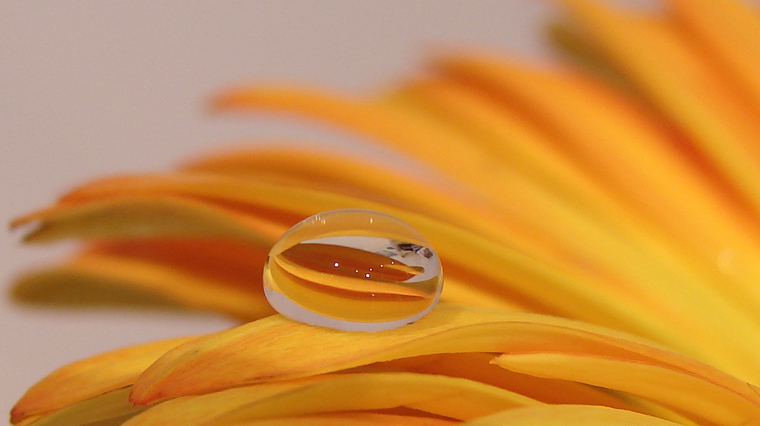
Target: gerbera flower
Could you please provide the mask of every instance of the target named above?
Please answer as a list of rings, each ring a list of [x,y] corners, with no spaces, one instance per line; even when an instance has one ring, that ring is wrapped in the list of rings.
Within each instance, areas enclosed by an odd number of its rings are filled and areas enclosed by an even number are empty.
[[[41,425],[98,424],[270,425],[281,424],[516,424],[747,425],[760,423],[760,369],[756,353],[760,345],[760,155],[755,142],[760,136],[760,22],[756,11],[727,0],[670,0],[666,16],[637,15],[580,0],[564,2],[575,19],[553,33],[575,64],[546,70],[486,52],[458,52],[432,59],[429,73],[372,98],[356,98],[308,89],[284,87],[237,87],[217,95],[213,106],[220,111],[284,113],[329,123],[384,144],[432,167],[440,176],[423,181],[340,154],[278,148],[236,151],[203,158],[170,173],[114,177],[93,181],[64,195],[56,204],[17,219],[13,226],[36,225],[24,238],[29,243],[80,237],[89,246],[68,263],[25,276],[14,287],[19,298],[64,283],[136,288],[189,307],[218,311],[246,323],[219,333],[149,343],[102,354],[61,368],[31,388],[11,411],[12,423]],[[414,324],[376,333],[340,331],[303,324],[274,313],[263,295],[260,276],[268,250],[287,229],[308,215],[339,208],[371,208],[405,220],[427,237],[442,259],[446,278],[441,304]]]

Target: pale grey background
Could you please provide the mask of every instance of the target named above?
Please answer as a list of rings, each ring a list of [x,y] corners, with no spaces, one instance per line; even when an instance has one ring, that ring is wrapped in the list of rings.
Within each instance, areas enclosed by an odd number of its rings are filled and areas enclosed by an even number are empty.
[[[306,136],[362,151],[346,137],[271,118],[255,121],[204,115],[204,100],[217,89],[242,81],[293,81],[357,93],[372,91],[415,72],[430,48],[476,44],[539,60],[548,58],[548,49],[543,43],[543,25],[554,12],[549,2],[524,0],[454,1],[269,1],[253,2],[163,2],[150,5],[131,2],[3,2],[0,8],[0,222],[52,201],[59,193],[92,177],[121,172],[161,170],[188,156],[243,140],[276,136]],[[27,387],[59,365],[105,350],[164,337],[218,330],[231,324],[213,315],[124,311],[54,311],[13,306],[4,295],[0,309],[2,353],[0,361],[0,411],[8,409]],[[20,247],[17,236],[3,231],[0,238],[0,280],[5,284],[19,271],[65,255],[71,247]],[[651,6],[653,1],[620,0],[616,3]]]

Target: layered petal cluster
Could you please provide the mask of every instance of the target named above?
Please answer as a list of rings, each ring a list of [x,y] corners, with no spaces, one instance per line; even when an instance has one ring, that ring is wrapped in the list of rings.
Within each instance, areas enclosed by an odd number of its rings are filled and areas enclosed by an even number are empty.
[[[24,301],[97,303],[106,292],[110,302],[167,303],[215,311],[240,319],[243,325],[214,334],[161,341],[113,351],[63,367],[32,387],[12,410],[11,422],[26,425],[339,425],[343,424],[476,425],[760,425],[760,328],[760,59],[760,12],[730,0],[669,0],[662,16],[633,14],[587,0],[564,0],[571,19],[556,26],[552,33],[569,63],[543,68],[488,52],[460,51],[431,58],[427,74],[370,97],[353,97],[306,88],[261,86],[237,87],[214,97],[215,110],[254,114],[280,113],[335,126],[397,151],[430,168],[436,175],[422,179],[360,158],[279,146],[221,153],[190,162],[170,173],[110,177],[87,183],[60,198],[55,204],[17,219],[12,226],[30,226],[25,242],[38,243],[78,237],[88,246],[67,263],[25,275],[14,286],[15,297]],[[339,208],[364,208],[384,212],[404,220],[425,235],[440,256],[446,273],[442,301],[430,314],[412,325],[377,333],[345,332],[301,324],[273,313],[262,292],[261,275],[268,250],[287,229],[308,215]]]

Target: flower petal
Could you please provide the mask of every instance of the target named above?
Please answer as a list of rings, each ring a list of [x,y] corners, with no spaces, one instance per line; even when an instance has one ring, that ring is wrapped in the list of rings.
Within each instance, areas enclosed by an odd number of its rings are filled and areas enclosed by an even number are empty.
[[[760,173],[756,164],[760,158],[760,149],[752,142],[760,138],[760,128],[755,115],[751,114],[736,90],[721,77],[722,71],[714,66],[714,61],[702,61],[697,47],[685,44],[682,36],[665,27],[641,21],[596,2],[584,0],[561,0],[568,8],[613,62],[619,66],[653,102],[663,112],[671,119],[714,164],[721,173],[751,206],[755,213],[760,207]]]
[[[622,391],[654,401],[684,414],[699,422],[706,421],[719,425],[727,425],[747,424],[750,420],[760,418],[760,406],[756,396],[752,396],[748,385],[744,384],[745,390],[725,387],[725,380],[718,381],[700,374],[693,370],[684,370],[676,366],[661,365],[625,359],[579,354],[552,353],[532,353],[504,354],[494,359],[494,363],[510,370],[541,377],[565,379],[600,387]]]
[[[196,337],[184,337],[164,340],[115,350],[81,360],[58,369],[43,379],[28,390],[11,411],[11,421],[15,423],[29,417],[48,413],[74,403],[129,386],[153,362],[170,349],[194,339]]]
[[[589,171],[601,175],[598,179],[601,185],[615,184],[625,195],[625,199],[634,202],[627,210],[642,213],[642,217],[632,218],[629,228],[636,230],[633,236],[646,245],[645,251],[669,259],[671,269],[676,267],[692,277],[679,283],[678,278],[665,278],[665,272],[658,272],[660,278],[638,279],[631,284],[636,286],[634,293],[647,294],[653,300],[668,300],[671,308],[681,310],[679,316],[699,316],[692,306],[701,306],[706,313],[721,309],[725,322],[718,326],[713,317],[701,319],[700,331],[714,326],[712,347],[726,347],[748,335],[756,335],[760,314],[756,308],[760,301],[760,289],[756,284],[760,277],[760,248],[756,239],[757,225],[729,203],[710,183],[698,167],[685,160],[686,156],[674,145],[679,139],[640,106],[592,80],[569,72],[542,72],[503,60],[471,54],[439,60],[436,65],[454,78],[483,88],[484,96],[497,96],[505,102],[517,102],[529,108],[534,118],[561,138],[570,156],[577,156]],[[726,359],[704,358],[739,374],[750,361],[744,357],[748,349],[742,349],[734,354],[725,354]],[[666,294],[662,291],[689,295],[689,299]],[[716,260],[728,256],[730,265]],[[614,216],[623,218],[631,214],[617,212]],[[728,339],[729,330],[736,330],[736,334]],[[591,134],[604,135],[602,141]],[[744,331],[736,329],[741,323]],[[664,287],[662,281],[670,282]]]
[[[548,406],[519,408],[487,416],[463,423],[467,426],[596,426],[673,426],[680,424],[654,417],[623,410],[619,410],[606,407],[574,405],[546,405]]]
[[[223,390],[203,395],[177,398],[154,406],[125,424],[129,426],[143,426],[173,424],[195,425],[206,424],[223,424],[265,417],[295,416],[314,413],[383,409],[405,407],[429,413],[461,420],[470,419],[510,408],[541,404],[527,397],[474,381],[444,376],[409,373],[358,373],[320,376],[300,381],[279,382]]]
[[[636,255],[623,253],[631,248],[631,243],[621,244],[619,231],[625,229],[600,222],[598,217],[590,217],[576,200],[570,201],[559,195],[549,192],[531,180],[531,176],[509,167],[490,151],[472,143],[472,139],[451,131],[439,122],[409,108],[401,108],[387,102],[362,102],[304,89],[270,88],[240,88],[218,96],[217,105],[222,108],[249,110],[265,109],[303,115],[338,124],[343,127],[368,135],[431,163],[444,173],[448,172],[491,201],[507,228],[532,238],[521,238],[521,247],[530,248],[538,244],[550,244],[550,249],[566,254],[573,253],[585,259],[584,268],[605,266],[611,264],[617,266],[645,260],[640,251]],[[652,268],[648,265],[638,265],[633,271],[646,271]]]
[[[441,303],[431,313],[414,324],[378,333],[351,333],[304,325],[276,315],[198,340],[170,351],[147,370],[135,383],[132,400],[139,404],[149,404],[158,400],[248,383],[304,377],[395,359],[429,354],[467,352],[504,352],[513,353],[552,352],[603,356],[655,365],[685,371],[728,389],[739,398],[760,406],[760,395],[750,390],[744,382],[677,354],[660,349],[645,341],[622,333],[567,320],[540,315],[461,307]],[[216,363],[223,358],[225,364]]]
[[[549,193],[495,159],[491,152],[475,145],[467,138],[447,130],[441,123],[415,110],[379,102],[362,102],[305,90],[266,88],[245,88],[222,94],[216,104],[222,108],[249,110],[261,109],[298,114],[335,123],[371,136],[425,159],[442,171],[451,169],[459,178],[491,199],[507,225],[532,238],[512,238],[526,253],[562,270],[565,278],[573,276],[579,285],[569,284],[575,297],[592,290],[607,301],[588,305],[584,302],[553,307],[558,314],[613,326],[664,342],[699,359],[754,380],[755,373],[747,366],[753,363],[752,352],[759,342],[746,336],[760,336],[755,310],[747,309],[750,300],[760,297],[755,287],[743,288],[753,298],[743,298],[728,291],[723,291],[711,284],[722,276],[711,267],[712,275],[706,275],[700,259],[687,257],[678,241],[668,244],[639,221],[617,223],[622,216],[612,215],[609,222],[600,221],[578,206],[569,206],[558,196]],[[615,307],[614,311],[626,318],[613,319],[588,316],[601,306]],[[558,304],[567,299],[556,294],[534,299]],[[695,316],[693,306],[704,306],[709,315]],[[742,249],[739,262],[757,270],[750,258],[745,263]],[[701,345],[721,350],[694,349],[695,341]],[[567,310],[582,306],[586,314]],[[564,255],[572,256],[571,262],[559,260]],[[710,263],[726,249],[709,257]],[[470,164],[467,168],[459,167],[453,162]],[[512,280],[513,285],[525,280]],[[490,272],[479,267],[479,272]],[[652,318],[661,318],[656,324]]]
[[[275,313],[263,296],[261,278],[266,252],[247,245],[207,239],[190,239],[168,240],[153,239],[149,241],[122,241],[96,244],[72,260],[58,267],[25,275],[16,282],[13,295],[24,301],[63,303],[110,303],[129,302],[143,306],[157,301],[178,303],[191,308],[222,312],[247,321]],[[85,295],[71,295],[71,292],[86,290]],[[156,300],[147,299],[148,294],[159,296]],[[140,290],[140,294],[128,293],[130,289]]]
[[[467,193],[455,182],[433,182],[437,185],[421,181],[414,176],[374,164],[363,159],[345,156],[339,153],[289,148],[268,147],[270,148],[243,149],[215,154],[198,159],[183,166],[182,171],[197,173],[211,173],[237,177],[254,181],[266,181],[291,186],[318,189],[359,197],[399,207],[405,207],[454,221],[469,221],[465,215],[477,211],[488,215],[489,209],[485,202]]]
[[[569,315],[598,322],[627,323],[632,329],[641,330],[651,327],[657,335],[669,335],[666,340],[674,344],[683,333],[675,333],[642,311],[648,309],[648,304],[631,305],[632,294],[622,295],[616,289],[592,287],[582,278],[515,250],[509,242],[494,242],[492,234],[499,228],[490,228],[481,235],[422,214],[340,194],[211,175],[202,176],[177,173],[163,176],[124,177],[95,182],[74,191],[65,198],[66,202],[21,219],[17,223],[39,220],[43,224],[28,237],[34,240],[60,238],[84,232],[83,236],[118,237],[187,235],[192,237],[213,236],[259,245],[278,230],[280,234],[295,222],[289,224],[290,216],[301,217],[336,208],[365,208],[382,211],[404,220],[429,237],[433,246],[442,257],[446,274],[499,298],[517,294],[517,301],[527,300],[528,306],[536,306],[534,301],[540,300],[544,313],[564,312]],[[265,213],[261,218],[254,215],[261,211],[291,212],[275,220],[288,222],[279,229]],[[107,222],[93,229],[86,226],[100,219]],[[508,231],[502,228],[498,235],[508,237]]]
[[[760,17],[755,9],[741,1],[721,0],[671,0],[669,4],[677,17],[690,29],[696,40],[694,42],[707,49],[721,64],[720,68],[733,78],[742,90],[736,90],[752,98],[756,111],[760,112],[760,81],[757,77],[760,73],[760,50],[754,40],[760,39]]]
[[[269,247],[284,232],[283,228],[263,219],[210,207],[201,202],[164,196],[155,196],[151,197],[135,195],[130,197],[119,197],[82,203],[62,203],[45,210],[36,212],[13,221],[11,226],[16,227],[35,222],[40,222],[37,228],[28,233],[25,238],[25,242],[45,242],[68,238],[143,238],[159,236],[228,237],[235,240],[248,242],[261,247]]]
[[[569,404],[602,405],[636,411],[643,409],[628,398],[623,399],[609,392],[570,381],[547,379],[513,372],[490,363],[494,357],[494,353],[443,353],[441,354],[427,355],[396,359],[357,367],[344,371],[351,372],[411,372],[464,378],[508,390],[548,404]]]
[[[35,426],[73,426],[96,425],[118,425],[140,412],[144,411],[145,407],[133,406],[128,400],[130,387],[114,390],[69,405],[42,417],[31,424]]]
[[[463,85],[459,80],[474,80],[485,96],[497,96],[505,102],[518,102],[530,110],[531,116],[562,139],[562,149],[592,175],[597,175],[596,185],[618,193],[629,203],[628,210],[657,221],[666,229],[676,231],[679,238],[688,240],[692,248],[698,249],[712,239],[718,240],[710,246],[712,259],[724,246],[756,247],[758,243],[749,236],[758,225],[738,212],[712,180],[677,145],[680,136],[640,105],[630,100],[622,93],[577,73],[540,71],[491,56],[479,56],[471,54],[439,59],[434,65],[456,80],[447,86]],[[703,228],[702,238],[697,240],[692,231]],[[592,134],[605,135],[603,144],[597,137],[588,137]],[[459,105],[456,116],[462,116]]]
[[[232,426],[356,426],[396,426],[400,425],[409,426],[444,426],[457,424],[461,422],[439,418],[389,414],[369,412],[347,412],[343,413],[331,413],[319,414],[297,417],[283,417],[267,419],[251,420],[242,421],[228,424]]]

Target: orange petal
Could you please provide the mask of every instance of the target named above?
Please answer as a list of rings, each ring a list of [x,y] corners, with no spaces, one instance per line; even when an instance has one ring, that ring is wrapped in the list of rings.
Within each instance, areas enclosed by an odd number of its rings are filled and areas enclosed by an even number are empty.
[[[44,242],[74,237],[81,238],[143,238],[159,236],[226,237],[251,243],[257,246],[268,247],[284,232],[283,228],[266,220],[209,207],[206,203],[164,196],[144,196],[136,195],[129,197],[119,197],[77,204],[65,203],[24,216],[12,222],[11,226],[16,227],[35,222],[40,222],[37,228],[27,234],[24,242]]]
[[[369,162],[364,159],[345,156],[339,153],[290,148],[268,147],[270,148],[243,149],[215,154],[201,158],[182,167],[182,171],[219,174],[257,181],[266,181],[351,195],[401,207],[405,206],[417,210],[426,211],[433,215],[441,214],[448,218],[463,217],[467,212],[478,211],[488,214],[488,207],[483,201],[468,193],[458,183],[449,181],[429,183],[415,173],[395,170]]]
[[[750,98],[757,112],[760,112],[760,81],[757,77],[760,73],[760,49],[755,41],[760,39],[760,17],[755,9],[741,1],[731,0],[672,0],[668,2],[675,14],[683,24],[693,31],[694,43],[709,50],[713,58],[720,62],[719,67],[724,74],[732,77],[738,87],[738,92]]]
[[[562,140],[562,147],[591,173],[598,175],[599,186],[610,185],[631,204],[625,214],[613,213],[621,220],[632,212],[643,217],[631,218],[630,229],[637,229],[647,252],[659,252],[680,268],[701,276],[688,284],[689,292],[695,295],[698,285],[704,289],[704,302],[689,301],[689,305],[707,306],[718,299],[756,322],[760,321],[757,305],[760,301],[760,288],[755,284],[760,278],[760,248],[756,239],[757,224],[731,207],[726,199],[720,195],[698,168],[684,159],[684,153],[674,148],[675,135],[640,106],[594,81],[567,71],[542,72],[501,59],[471,54],[439,60],[436,65],[458,80],[447,85],[468,83],[484,87],[482,96],[497,96],[505,102],[517,102],[529,109],[532,117]],[[642,279],[635,282],[639,292],[652,295],[652,299],[674,299],[660,293],[663,286],[655,279]],[[731,257],[730,266],[715,260],[726,256]],[[595,137],[591,134],[603,135],[604,143]],[[672,283],[670,287],[677,287],[674,280],[666,279]],[[692,309],[684,306],[684,313]],[[715,282],[726,283],[716,287]],[[458,104],[457,110],[465,108]]]
[[[524,177],[505,167],[493,155],[420,113],[378,103],[360,102],[310,91],[264,88],[246,88],[219,96],[218,104],[225,108],[266,109],[296,113],[337,123],[373,136],[429,159],[443,170],[449,168],[457,173],[456,177],[483,190],[482,194],[491,198],[509,222],[536,235],[540,243],[551,240],[561,255],[575,256],[575,269],[563,270],[563,277],[584,275],[584,285],[572,285],[574,297],[590,291],[607,299],[604,303],[575,302],[553,307],[563,314],[638,332],[670,344],[695,356],[744,374],[756,341],[740,348],[735,344],[758,334],[758,325],[747,312],[738,311],[706,283],[709,279],[695,270],[692,261],[660,244],[655,237],[647,234],[642,238],[634,238],[639,228],[601,223],[581,210],[538,188]],[[587,316],[575,310],[570,314],[572,307],[582,306],[589,316],[596,307],[613,306],[619,317],[613,320]],[[692,315],[694,304],[708,306],[707,311],[721,313],[708,318],[697,318]],[[556,304],[568,300],[555,292],[535,299]],[[695,339],[709,346],[723,348],[718,352],[693,350]],[[418,227],[428,238],[437,235]],[[519,290],[526,292],[537,287],[531,284]],[[458,257],[469,252],[458,246]],[[442,254],[447,249],[439,244],[435,248]],[[629,315],[636,317],[634,322],[621,318]],[[480,272],[491,274],[488,268],[476,268]],[[685,342],[685,335],[700,336]],[[515,247],[532,247],[536,244],[520,244]],[[479,259],[468,259],[467,264],[475,264]],[[638,283],[646,286],[646,291],[637,288]],[[715,322],[715,317],[723,319],[722,325]],[[510,280],[515,285],[526,280]],[[604,284],[606,278],[615,284]],[[651,318],[661,318],[655,324]],[[501,266],[500,271],[512,270]],[[667,281],[669,286],[657,285]],[[685,293],[691,300],[684,299]]]
[[[460,307],[441,303],[431,313],[414,324],[378,333],[350,333],[306,325],[274,316],[219,333],[172,350],[150,367],[135,384],[131,398],[140,405],[163,399],[248,383],[304,377],[399,358],[438,353],[473,352],[495,352],[526,353],[547,351],[605,356],[680,369],[722,386],[754,404],[760,404],[760,395],[750,390],[745,383],[712,368],[671,352],[656,348],[642,340],[618,332],[558,318],[529,314]],[[226,361],[221,366],[217,362],[220,358]]]
[[[621,398],[608,392],[571,381],[548,379],[512,372],[491,363],[495,355],[491,353],[442,353],[444,354],[427,355],[396,359],[362,366],[346,371],[351,372],[376,372],[380,371],[411,372],[464,378],[508,390],[548,404],[572,404],[601,405],[636,411],[643,409],[627,399]]]
[[[131,385],[134,381],[146,368],[167,351],[181,344],[191,341],[195,337],[186,337],[165,340],[119,349],[72,363],[55,371],[29,389],[11,411],[11,420],[14,424],[28,417],[47,413],[71,404]]]
[[[619,410],[606,407],[575,405],[551,405],[539,407],[528,407],[509,410],[463,423],[467,426],[674,426],[680,424],[654,417],[623,410]]]
[[[696,246],[693,229],[703,229],[702,235],[718,240],[714,253],[727,245],[756,246],[757,242],[747,236],[756,231],[757,224],[740,214],[718,190],[713,178],[688,161],[688,156],[675,146],[678,136],[640,105],[632,101],[622,93],[576,73],[565,71],[541,71],[495,57],[471,55],[450,57],[435,62],[438,68],[458,79],[473,80],[491,96],[497,96],[505,102],[518,102],[529,108],[531,117],[562,139],[562,149],[596,178],[595,185],[621,192],[625,200],[634,203],[629,208],[650,218],[655,218],[667,228],[677,230],[678,237],[689,240]],[[588,138],[592,134],[604,134],[604,144],[597,138]],[[700,245],[706,244],[705,238],[700,238]],[[448,82],[453,89],[455,82]],[[662,179],[665,174],[671,178]]]
[[[447,426],[461,423],[456,421],[439,418],[410,415],[400,415],[366,412],[348,412],[344,413],[331,413],[319,414],[297,417],[285,417],[266,419],[240,421],[229,425],[234,426],[355,426],[396,426],[400,425],[409,426]]]
[[[666,115],[690,137],[693,144],[706,155],[740,193],[756,212],[760,207],[760,173],[756,164],[760,159],[760,149],[752,142],[760,138],[760,127],[757,122],[757,116],[750,113],[732,86],[721,77],[722,71],[700,57],[699,48],[685,43],[681,35],[666,27],[654,25],[648,21],[641,21],[596,2],[584,0],[561,0],[604,51]]]
[[[138,413],[144,411],[145,407],[133,406],[128,400],[129,387],[109,391],[66,406],[50,413],[33,422],[33,426],[64,426],[107,425],[117,425]]]
[[[674,365],[662,365],[621,358],[550,352],[552,353],[532,353],[504,354],[494,359],[494,363],[510,370],[542,377],[572,380],[594,386],[627,392],[656,402],[680,412],[698,422],[706,421],[718,425],[727,425],[747,424],[750,420],[760,418],[760,406],[757,394],[751,395],[752,390],[746,383],[741,387],[726,388],[725,381],[716,377],[707,377],[694,370],[686,370]]]
[[[466,278],[497,297],[505,297],[499,283],[510,283],[516,293],[529,295],[529,299],[539,300],[552,310],[599,322],[612,322],[638,330],[650,327],[659,335],[668,335],[667,341],[676,342],[683,333],[672,333],[672,327],[663,327],[662,322],[640,311],[649,308],[648,304],[630,305],[636,295],[620,294],[619,289],[592,287],[572,271],[560,270],[514,249],[517,244],[495,242],[483,229],[483,236],[425,215],[340,194],[209,175],[178,174],[124,177],[94,182],[72,192],[64,199],[68,202],[20,219],[20,223],[36,220],[43,221],[39,231],[33,231],[29,238],[34,240],[60,238],[70,236],[135,237],[135,230],[147,229],[152,236],[183,235],[194,237],[209,235],[260,245],[279,229],[282,234],[286,225],[277,229],[269,216],[255,217],[260,210],[286,212],[284,221],[297,214],[305,216],[337,208],[366,208],[385,212],[408,222],[431,240],[432,245],[443,258],[445,270],[453,270],[448,265],[454,261],[458,265],[454,270],[465,271],[457,277],[460,283]],[[104,221],[105,225],[91,228],[97,221]]]
[[[172,263],[160,258],[142,257],[131,248],[141,245],[149,250],[162,249],[160,240],[142,244],[126,243],[111,244],[108,250],[90,250],[63,265],[51,269],[33,272],[22,277],[15,283],[14,296],[24,301],[70,303],[112,303],[125,302],[139,305],[150,304],[159,301],[174,302],[190,308],[220,312],[245,320],[261,318],[274,312],[265,300],[261,285],[261,268],[265,254],[252,255],[239,269],[225,269],[233,262],[221,262],[203,265],[208,259],[190,265],[194,256],[188,256],[185,264]],[[186,248],[181,243],[168,245],[178,247],[177,254],[198,246],[189,242]],[[221,245],[212,243],[198,250],[196,256]],[[198,270],[204,266],[210,268],[207,272],[218,270],[218,277]],[[84,295],[68,294],[87,288],[89,293]],[[146,295],[129,293],[128,290],[138,290]],[[160,298],[152,300],[145,296],[152,294]]]
[[[174,424],[192,425],[201,424],[225,424],[259,418],[305,415],[315,413],[388,409],[403,407],[460,420],[470,419],[510,408],[540,404],[530,398],[478,382],[444,376],[409,373],[354,373],[321,376],[300,381],[280,382],[221,390],[209,394],[172,399],[150,408],[125,424],[129,426],[144,426]]]

